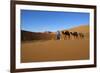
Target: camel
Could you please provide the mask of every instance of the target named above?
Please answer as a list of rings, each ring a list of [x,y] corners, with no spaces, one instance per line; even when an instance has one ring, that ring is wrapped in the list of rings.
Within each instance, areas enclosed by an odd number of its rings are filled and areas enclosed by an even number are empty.
[[[83,33],[79,33],[80,38],[83,39],[84,38],[84,34]]]
[[[78,38],[78,32],[70,32],[70,34],[74,36],[74,38]]]
[[[64,34],[64,39],[66,39],[66,38],[70,39],[70,32],[68,31],[62,31],[63,36]]]
[[[75,32],[77,31],[71,32],[70,33],[67,29],[67,31],[62,31],[63,36],[64,34],[64,39],[70,39],[73,35],[74,39],[82,38],[80,39],[83,39],[85,37],[83,33],[79,32],[81,33]]]

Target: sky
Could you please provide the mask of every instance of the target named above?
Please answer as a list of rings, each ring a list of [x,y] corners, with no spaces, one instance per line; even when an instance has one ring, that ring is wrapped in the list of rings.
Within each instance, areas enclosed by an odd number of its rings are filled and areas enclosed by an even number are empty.
[[[21,10],[21,30],[24,30],[34,32],[43,32],[48,31],[55,32],[59,30],[69,29],[75,27],[83,25],[89,25],[89,13],[84,13],[80,12],[82,13],[76,12],[60,12],[56,11],[58,12],[54,11],[46,11],[32,10]]]

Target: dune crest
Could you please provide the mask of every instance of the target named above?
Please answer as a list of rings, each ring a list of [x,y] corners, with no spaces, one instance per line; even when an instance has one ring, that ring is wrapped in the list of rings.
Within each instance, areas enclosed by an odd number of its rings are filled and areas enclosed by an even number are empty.
[[[72,32],[76,31],[77,32],[83,32],[84,33],[89,32],[89,25],[83,25],[75,27],[74,27],[70,29],[66,29]],[[62,30],[65,31],[67,30]]]

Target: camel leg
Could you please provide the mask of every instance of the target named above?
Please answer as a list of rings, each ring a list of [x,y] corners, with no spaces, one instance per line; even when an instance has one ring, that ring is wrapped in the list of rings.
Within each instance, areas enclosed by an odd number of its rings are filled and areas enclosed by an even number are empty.
[[[68,39],[69,41],[70,37],[68,34]]]
[[[67,36],[64,36],[64,41],[66,37]]]
[[[63,36],[63,40],[65,40],[65,36]]]

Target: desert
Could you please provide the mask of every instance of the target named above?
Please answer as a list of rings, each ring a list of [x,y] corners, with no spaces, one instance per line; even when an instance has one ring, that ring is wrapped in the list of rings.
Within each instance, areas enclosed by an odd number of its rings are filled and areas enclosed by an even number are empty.
[[[81,26],[77,27],[69,29],[68,30],[72,32],[75,31],[84,33],[85,38],[84,36],[84,38],[77,37],[79,38],[74,38],[72,35],[70,39],[64,39],[64,35],[62,33],[61,35],[61,39],[57,40],[56,37],[56,32],[37,32],[39,33],[31,32],[21,31],[22,35],[21,36],[22,39],[20,40],[22,40],[21,45],[21,62],[38,62],[53,61],[58,61],[73,60],[84,60],[89,59],[89,26]],[[64,31],[66,30],[61,30]],[[65,38],[67,38],[66,36]]]

